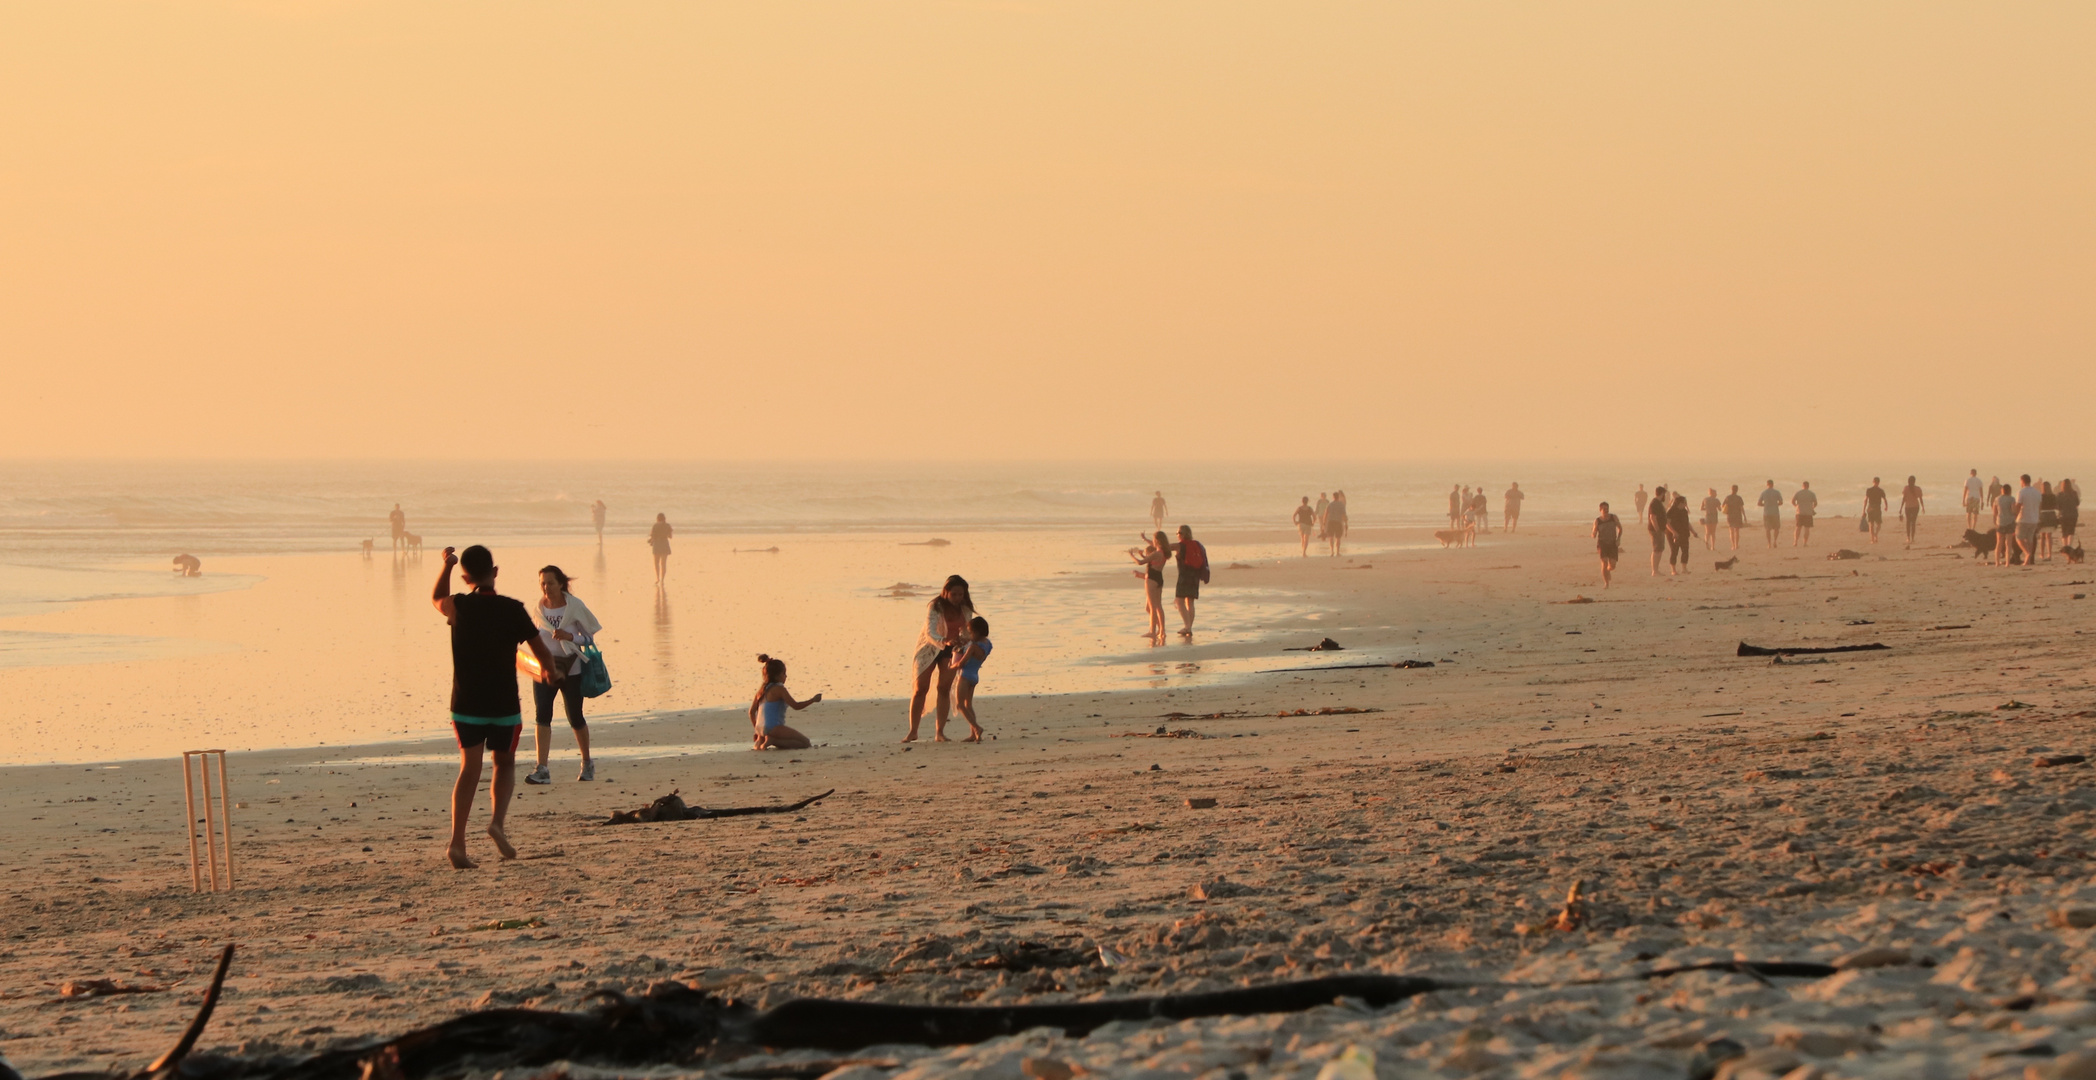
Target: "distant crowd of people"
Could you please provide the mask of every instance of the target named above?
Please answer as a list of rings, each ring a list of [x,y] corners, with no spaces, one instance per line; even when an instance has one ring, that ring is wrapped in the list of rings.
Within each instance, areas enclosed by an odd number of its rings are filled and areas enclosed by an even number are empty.
[[[1996,565],[2023,564],[2053,556],[2055,531],[2063,537],[2060,547],[2073,546],[2078,519],[2079,487],[2071,478],[2055,483],[2022,474],[2020,488],[2004,484],[1998,477],[1983,482],[1974,468],[1961,486],[1968,542],[1984,548],[1989,542]],[[1696,530],[1696,511],[1691,509],[1688,495],[1659,485],[1649,497],[1641,483],[1631,501],[1651,540],[1651,574],[1658,577],[1663,554],[1671,575],[1687,573]],[[1771,478],[1755,498],[1767,547],[1780,547],[1785,506],[1791,509],[1791,547],[1810,547],[1821,496],[1805,481],[1787,498]],[[1705,549],[1716,550],[1721,521],[1727,532],[1730,550],[1737,552],[1747,519],[1747,500],[1735,484],[1724,497],[1708,487],[1699,507]],[[1618,563],[1625,525],[1604,501],[1591,530],[1607,588]],[[1892,513],[1893,494],[1874,476],[1864,493],[1856,531],[1878,544],[1887,514]],[[1913,547],[1926,495],[1912,474],[1898,492],[1898,514],[1907,547]],[[1991,519],[1992,529],[1984,534],[1977,530],[1984,517]]]
[[[1491,532],[1489,498],[1482,484],[1473,489],[1466,485],[1452,485],[1448,498],[1448,531],[1436,533],[1446,546],[1474,547],[1478,532]],[[1502,496],[1502,532],[1511,533],[1517,530],[1525,494],[1514,481]]]
[[[1342,554],[1344,541],[1349,528],[1347,499],[1344,491],[1336,490],[1320,494],[1313,507],[1307,494],[1293,513],[1293,520],[1299,534],[1301,555],[1307,558],[1307,549],[1314,533],[1326,546],[1328,555],[1336,557]]]

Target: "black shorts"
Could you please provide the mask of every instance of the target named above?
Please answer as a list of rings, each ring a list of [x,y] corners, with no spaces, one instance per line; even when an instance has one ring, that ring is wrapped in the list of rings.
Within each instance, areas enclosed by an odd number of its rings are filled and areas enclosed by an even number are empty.
[[[1600,558],[1609,561],[1616,561],[1619,557],[1619,548],[1617,544],[1611,543],[1598,543],[1597,550]]]
[[[1175,598],[1197,599],[1200,594],[1200,578],[1198,570],[1182,569],[1177,576],[1175,584]]]
[[[494,752],[508,751],[513,753],[518,747],[522,729],[522,724],[494,724],[470,723],[454,720],[453,724],[458,743],[462,749],[470,749],[484,745]]]

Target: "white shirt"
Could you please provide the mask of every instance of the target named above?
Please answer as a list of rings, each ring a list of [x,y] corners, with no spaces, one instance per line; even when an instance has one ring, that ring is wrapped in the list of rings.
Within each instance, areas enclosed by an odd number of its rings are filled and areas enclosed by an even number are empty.
[[[1970,500],[1978,500],[1984,498],[1985,482],[1976,476],[1970,476],[1965,483],[1964,487],[1965,499]]]
[[[2016,495],[2019,506],[2018,525],[2036,525],[2039,521],[2041,511],[2042,493],[2038,486],[2023,486]]]

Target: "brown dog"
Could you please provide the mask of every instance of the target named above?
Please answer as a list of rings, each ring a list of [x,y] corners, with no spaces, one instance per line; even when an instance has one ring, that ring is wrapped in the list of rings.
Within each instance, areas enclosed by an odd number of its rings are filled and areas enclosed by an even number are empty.
[[[1441,543],[1445,550],[1452,545],[1461,547],[1467,532],[1463,530],[1437,530],[1433,534]]]
[[[1735,556],[1729,559],[1719,560],[1714,563],[1715,569],[1721,571],[1727,571],[1733,568],[1740,560],[1740,556]]]

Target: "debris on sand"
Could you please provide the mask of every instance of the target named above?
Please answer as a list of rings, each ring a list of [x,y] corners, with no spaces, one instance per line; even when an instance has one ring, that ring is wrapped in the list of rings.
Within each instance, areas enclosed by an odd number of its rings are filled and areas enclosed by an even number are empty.
[[[665,821],[680,821],[797,812],[833,794],[835,788],[792,804],[771,806],[710,809],[687,805],[676,791],[655,800],[647,806],[631,811],[616,811],[602,824],[613,825]]]
[[[1329,637],[1325,637],[1316,645],[1305,647],[1290,647],[1281,651],[1342,651],[1344,647]]]
[[[163,986],[121,984],[107,978],[84,980],[67,980],[59,986],[60,998],[74,999],[163,992],[170,988]]]
[[[1826,557],[1830,561],[1860,559],[1864,558],[1864,553],[1844,548],[1831,553]]]
[[[1581,594],[1571,599],[1563,601],[1555,601],[1550,603],[1567,605],[1586,604],[1598,603],[1597,600]]]
[[[1204,739],[1210,737],[1191,729],[1168,730],[1161,725],[1155,732],[1131,732],[1112,734],[1110,738],[1171,738]]]
[[[1760,647],[1741,642],[1737,648],[1736,657],[1756,657],[1858,652],[1888,650],[1890,646],[1878,643],[1824,647]]]

